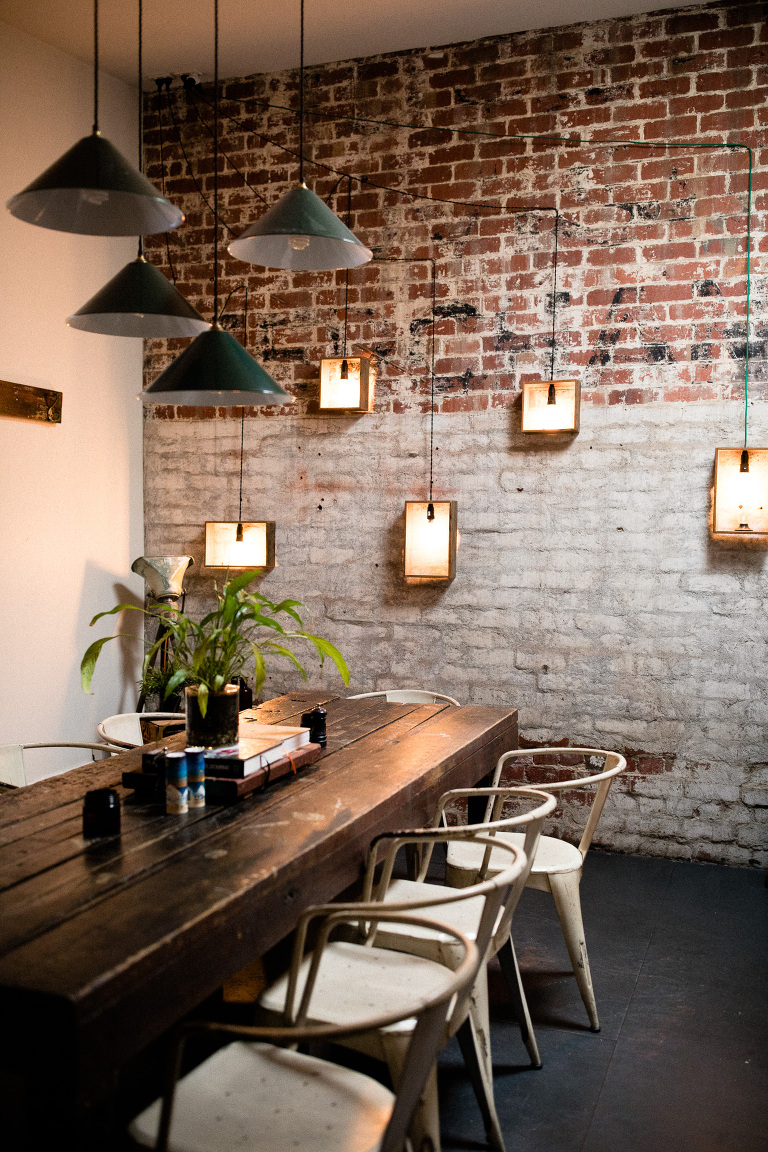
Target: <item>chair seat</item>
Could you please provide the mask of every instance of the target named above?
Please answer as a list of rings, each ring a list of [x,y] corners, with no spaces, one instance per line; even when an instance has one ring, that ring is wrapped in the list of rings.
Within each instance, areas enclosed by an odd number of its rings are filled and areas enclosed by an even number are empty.
[[[440,930],[413,925],[393,923],[384,925],[377,933],[376,944],[387,949],[400,947],[429,959],[437,959],[444,948],[449,950],[449,954],[457,949],[455,939]],[[433,909],[420,908],[419,915],[450,925],[472,940],[476,939],[484,907],[484,897],[479,896],[452,903],[439,905]],[[440,886],[402,879],[391,882],[384,899],[385,904],[394,903],[417,902],[433,894],[439,896]],[[505,865],[510,858],[505,854]]]
[[[169,1144],[171,1152],[363,1152],[376,1152],[392,1112],[394,1098],[391,1092],[368,1076],[316,1058],[268,1044],[235,1042],[219,1050],[179,1082],[174,1105]],[[155,1147],[160,1111],[159,1099],[132,1121],[129,1131],[136,1141],[145,1146]]]
[[[531,870],[531,875],[537,875],[570,872],[581,869],[584,860],[578,848],[566,841],[552,837],[542,836],[539,841]],[[449,843],[447,850],[447,865],[449,872],[453,869],[472,875],[468,883],[473,883],[475,875],[482,862],[485,847],[466,840]],[[525,838],[523,833],[501,832],[496,834],[496,839],[522,848]],[[490,869],[491,873],[497,872],[507,865],[508,858],[505,853],[493,850],[491,854]]]
[[[309,1023],[348,1024],[365,1016],[396,1012],[401,1005],[425,1002],[450,983],[451,973],[444,965],[407,953],[342,941],[331,941],[324,950],[310,1004]],[[283,1013],[289,976],[285,974],[260,996],[260,1005],[271,1012]],[[311,961],[308,956],[300,967],[296,1003],[298,1007]],[[387,1026],[386,1032],[408,1033],[414,1029],[414,1017]]]

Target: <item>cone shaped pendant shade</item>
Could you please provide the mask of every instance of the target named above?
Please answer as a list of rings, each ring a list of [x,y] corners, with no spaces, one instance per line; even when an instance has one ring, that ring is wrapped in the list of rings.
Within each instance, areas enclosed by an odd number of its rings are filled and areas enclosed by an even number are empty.
[[[158,378],[142,396],[143,402],[191,406],[230,406],[290,403],[294,401],[245,350],[231,334],[215,324],[207,331],[202,333]]]
[[[73,315],[66,322],[73,328],[101,334],[134,337],[179,337],[194,336],[209,329],[210,325],[157,268],[140,256],[126,266]]]
[[[326,270],[359,266],[372,260],[372,253],[315,193],[302,184],[289,192],[228,247],[228,251],[239,259],[259,266],[297,270]]]
[[[21,192],[9,198],[7,206],[12,215],[27,222],[50,229],[81,234],[111,236],[136,236],[166,231],[183,223],[183,213],[162,196],[154,186],[122,156],[115,146],[95,132],[82,139]]]

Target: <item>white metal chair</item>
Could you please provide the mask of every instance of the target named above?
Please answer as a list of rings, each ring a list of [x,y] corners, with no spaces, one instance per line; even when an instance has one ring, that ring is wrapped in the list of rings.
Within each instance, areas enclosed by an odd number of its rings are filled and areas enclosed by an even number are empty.
[[[145,743],[141,729],[141,720],[177,720],[182,724],[185,719],[185,713],[155,712],[115,714],[106,718],[97,725],[97,733],[101,739],[113,744],[118,745],[123,749],[130,749],[141,746]]]
[[[8,787],[22,787],[27,785],[27,776],[25,764],[24,751],[28,749],[53,748],[76,748],[96,750],[112,755],[122,751],[122,749],[108,743],[48,742],[38,743],[14,744],[0,745],[0,785]]]
[[[557,800],[543,789],[512,787],[457,789],[444,794],[439,800],[433,820],[433,828],[443,823],[445,808],[462,798],[487,796],[491,810],[489,820],[482,824],[454,828],[446,839],[448,850],[457,843],[471,843],[476,835],[490,835],[518,828],[515,845],[524,849],[527,863],[495,929],[473,994],[471,1018],[478,1056],[482,1059],[492,1101],[492,1073],[487,976],[487,963],[497,954],[508,983],[522,1037],[534,1068],[541,1068],[541,1059],[532,1026],[511,937],[512,918],[535,856],[544,820],[554,812]],[[431,845],[423,856],[417,880],[390,880],[394,859],[389,852],[378,885],[372,887],[374,872],[378,862],[374,852],[369,862],[362,899],[377,898],[385,901],[417,899],[425,888],[431,853]],[[475,938],[477,915],[469,903],[435,910],[439,917]],[[402,930],[400,946],[432,958],[440,940],[438,934],[417,934]],[[539,801],[533,810],[501,819],[504,804],[508,801]],[[493,849],[486,847],[474,881],[481,882],[489,875]],[[398,836],[394,842],[398,847],[407,841]],[[377,939],[391,947],[390,939]]]
[[[485,1050],[489,1040],[481,993],[478,1001],[477,985],[485,988],[485,962],[494,937],[521,888],[527,861],[521,848],[514,847],[507,869],[463,891],[465,899],[455,900],[456,890],[420,882],[405,900],[374,901],[363,905],[378,910],[363,943],[347,940],[336,942],[326,952],[326,965],[313,992],[312,1021],[339,1024],[361,1000],[369,1007],[384,1011],[414,987],[423,986],[435,964],[455,965],[455,936],[457,932],[476,940],[481,968],[472,996],[454,1008],[444,1039],[457,1033],[488,1135],[499,1152],[505,1149],[493,1099],[493,1085]],[[261,1008],[287,1018],[309,971],[309,958],[302,959],[308,919],[300,921],[291,969],[260,997]],[[365,892],[371,894],[379,844],[387,840],[388,850],[377,894],[386,894],[396,853],[404,844],[430,847],[465,831],[448,829],[430,829],[396,834],[375,840],[369,859]],[[400,1082],[408,1039],[407,1031],[402,1025],[399,1030],[377,1029],[347,1040],[343,1043],[387,1063],[394,1083]],[[414,1147],[421,1148],[425,1140],[437,1152],[440,1146],[436,1067],[432,1069],[410,1129]],[[417,927],[379,924],[378,913],[385,908],[387,921],[391,911],[418,910],[423,922]],[[553,799],[543,795],[547,812],[555,807]],[[489,855],[495,841],[483,836]]]
[[[286,1014],[293,1021],[284,1027],[247,1027],[194,1021],[184,1025],[175,1046],[165,1094],[132,1122],[129,1131],[138,1143],[166,1152],[316,1152],[403,1152],[410,1120],[445,1036],[446,1021],[455,1003],[465,999],[478,970],[479,954],[475,944],[446,926],[460,963],[428,965],[428,977],[401,988],[384,1009],[374,994],[369,1005],[364,995],[342,1012],[344,1019],[330,1026],[306,1024],[315,1014],[313,1002],[323,981],[327,957],[337,946],[329,941],[330,933],[341,924],[357,924],[377,909],[359,904],[309,909],[302,924],[321,916],[317,941],[305,965],[307,977],[299,1005],[291,997]],[[294,1050],[297,1042],[343,1041],[360,1032],[406,1029],[407,1047],[395,1095],[371,1077]],[[179,1077],[184,1040],[193,1033],[238,1038],[216,1052],[183,1078]],[[415,927],[432,922],[387,909],[386,920]]]
[[[597,788],[578,846],[551,836],[541,836],[526,885],[553,894],[573,970],[593,1031],[600,1030],[583,926],[579,890],[583,864],[615,776],[626,769],[626,760],[620,754],[602,749],[560,747],[513,750],[503,754],[498,761],[494,776],[494,785],[498,785],[504,765],[511,760],[543,755],[598,757],[603,761],[603,770],[596,773],[587,766],[588,775],[548,781],[539,786],[556,794],[572,789]],[[480,867],[484,862],[484,851],[470,842],[450,843],[447,852],[446,883],[459,888],[474,883]],[[490,835],[510,844],[521,842],[520,833],[491,831]],[[492,853],[489,871],[504,865],[501,858],[497,865]],[[484,819],[490,820],[492,804],[489,800]]]
[[[451,697],[443,694],[414,689],[406,690],[392,690],[363,693],[351,696],[346,699],[360,699],[380,697],[386,698],[387,702],[402,703],[432,704],[443,701],[455,706],[460,706],[458,701]]]

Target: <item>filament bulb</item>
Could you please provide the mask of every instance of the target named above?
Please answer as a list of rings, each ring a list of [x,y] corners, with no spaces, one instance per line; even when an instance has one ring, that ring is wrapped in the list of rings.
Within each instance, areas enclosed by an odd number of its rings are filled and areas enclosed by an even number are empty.
[[[347,380],[349,377],[348,361],[345,357],[342,361],[340,369],[340,379]]]
[[[427,521],[430,522],[434,521],[435,517],[434,504],[430,501],[427,507]]]
[[[236,531],[236,542],[240,543],[243,542],[244,537],[243,532],[243,527],[242,523],[238,523]]]
[[[290,241],[292,250],[301,251],[307,248],[310,243],[310,237],[305,235],[292,235]]]
[[[556,392],[554,382],[550,382],[548,390],[547,405],[556,405]]]

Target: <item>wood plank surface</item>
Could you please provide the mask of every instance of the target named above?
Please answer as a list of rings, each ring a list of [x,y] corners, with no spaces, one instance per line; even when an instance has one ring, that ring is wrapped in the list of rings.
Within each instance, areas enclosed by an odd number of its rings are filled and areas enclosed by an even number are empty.
[[[283,939],[306,906],[330,900],[360,878],[367,844],[379,832],[427,824],[439,795],[448,788],[472,785],[490,771],[501,751],[517,746],[516,711],[508,708],[386,704],[384,699],[342,700],[316,693],[291,693],[256,710],[261,722],[297,723],[301,713],[321,701],[328,712],[328,747],[319,762],[232,807],[211,806],[183,817],[166,817],[158,807],[124,792],[119,783],[122,770],[140,766],[141,752],[130,752],[0,797],[0,1002],[9,1048],[22,1063],[40,1061],[40,1036],[46,1036],[46,1060],[64,1060],[72,1106],[84,1110],[108,1096],[119,1067],[253,959]],[[123,797],[122,836],[88,844],[80,835],[81,799],[88,787],[117,786]],[[183,747],[182,734],[163,743]]]

